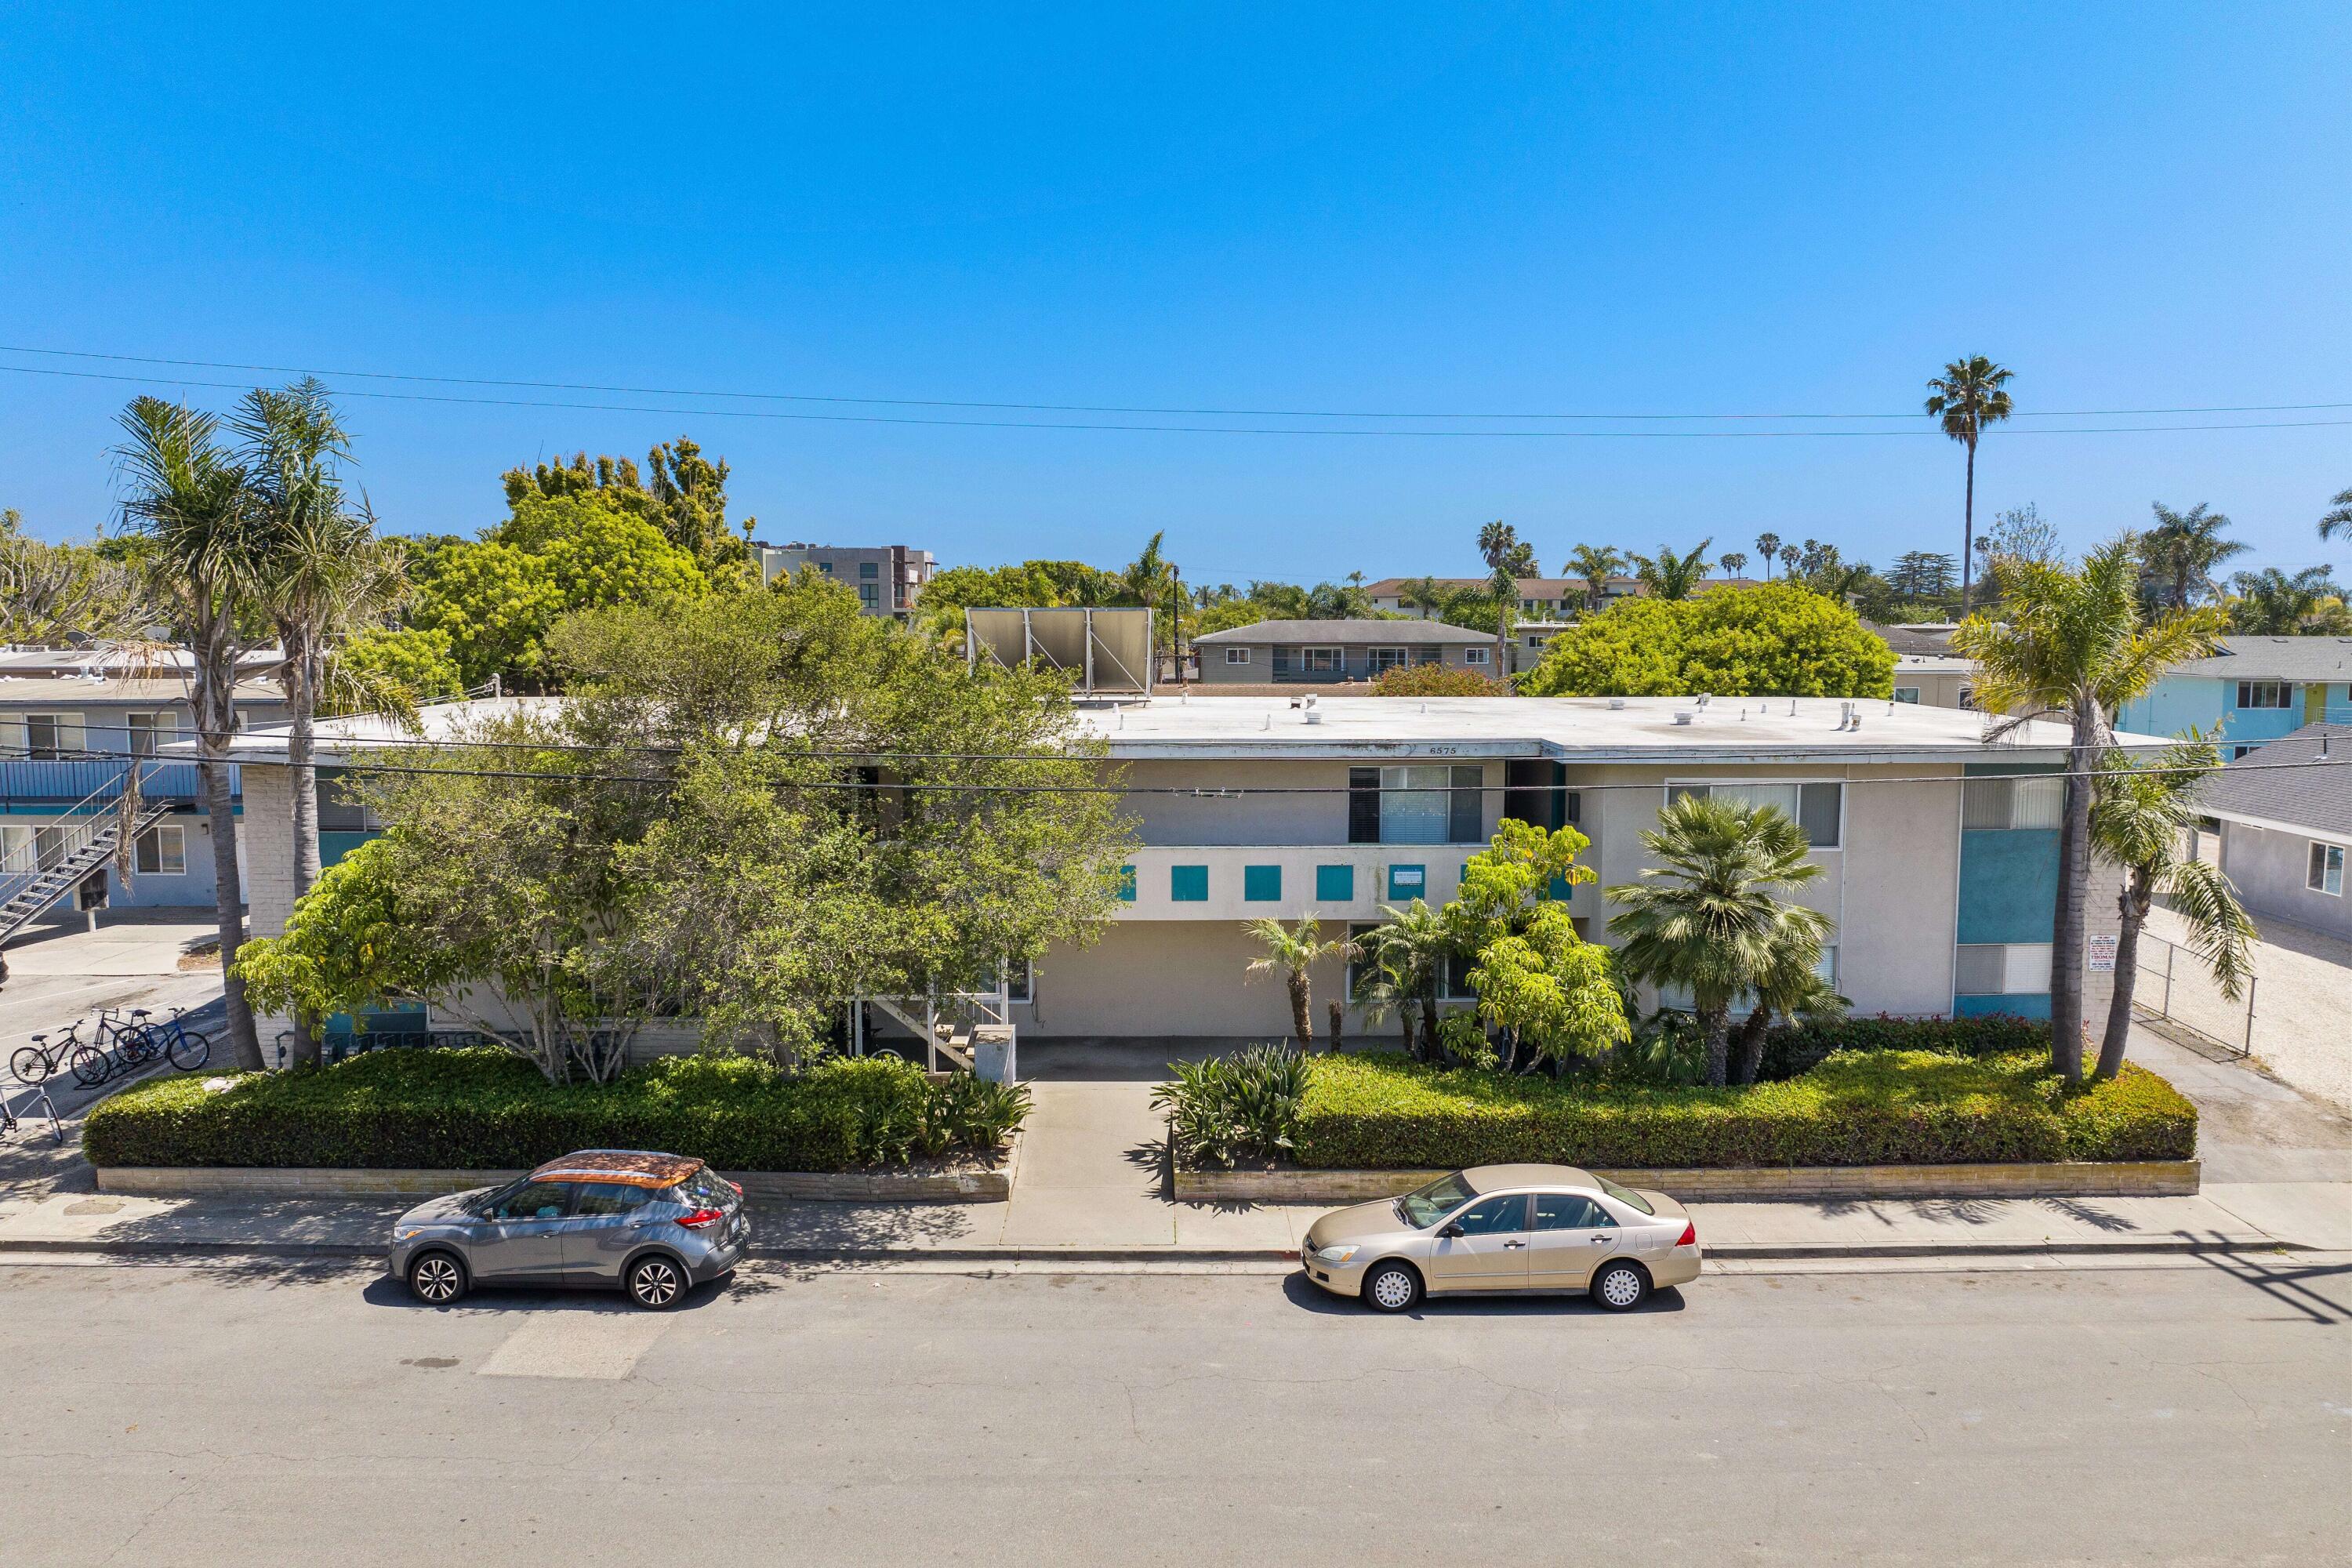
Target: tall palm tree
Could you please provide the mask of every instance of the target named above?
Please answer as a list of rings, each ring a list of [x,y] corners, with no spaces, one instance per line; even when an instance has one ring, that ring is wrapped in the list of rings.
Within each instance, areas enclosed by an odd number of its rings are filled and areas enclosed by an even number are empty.
[[[1118,578],[1125,592],[1139,605],[1156,611],[1170,608],[1175,583],[1175,571],[1162,552],[1164,530],[1153,533],[1136,560],[1124,568]],[[1174,624],[1156,628],[1155,642],[1163,636],[1175,654],[1180,676],[1181,668],[1181,648],[1176,648]]]
[[[2113,744],[2113,716],[2178,663],[2210,654],[2224,617],[2211,606],[2168,613],[2154,623],[2143,624],[2137,592],[2139,555],[2137,538],[2127,534],[2090,552],[2078,570],[2024,559],[2011,563],[2000,621],[1980,613],[1963,622],[1951,637],[1953,653],[1977,662],[1974,704],[1986,712],[2008,714],[1994,731],[1996,737],[2036,718],[2052,718],[2070,728],[2063,812],[2059,831],[2059,883],[2053,917],[2051,1007],[2054,1068],[2070,1086],[2082,1079],[2083,972],[2095,770],[2099,758]]]
[[[1779,552],[1779,560],[1782,567],[1784,575],[1794,573],[1801,558],[1801,553],[1798,547],[1792,544],[1783,544]]]
[[[1608,888],[1606,897],[1622,907],[1611,920],[1610,931],[1623,940],[1617,957],[1627,973],[1658,986],[1688,990],[1706,1042],[1707,1083],[1719,1086],[1728,1081],[1728,1012],[1740,994],[1752,993],[1777,967],[1802,961],[1804,968],[1816,964],[1833,928],[1826,914],[1785,901],[1782,895],[1814,879],[1822,868],[1807,858],[1810,844],[1797,824],[1774,806],[1748,807],[1687,794],[1669,803],[1642,841],[1658,864],[1643,868],[1639,881]]]
[[[1974,558],[1973,511],[1973,470],[1979,440],[1987,426],[2011,417],[2013,404],[2005,387],[2013,374],[1979,353],[1948,363],[1941,374],[1928,380],[1925,413],[1940,420],[1943,433],[1966,447],[1967,458],[1960,612],[1964,618],[1970,613],[1971,567]]]
[[[2294,635],[2302,632],[2327,599],[2342,595],[2343,588],[2333,580],[2331,567],[2318,566],[2303,569],[2291,577],[2276,567],[2234,574],[2231,584],[2238,596],[2227,606],[2231,631],[2248,635]]]
[[[244,470],[221,441],[217,417],[149,395],[133,399],[118,420],[125,437],[114,450],[123,524],[152,542],[152,592],[191,649],[190,698],[196,731],[199,770],[213,848],[216,920],[231,1053],[240,1070],[257,1070],[265,1066],[244,983],[233,964],[244,936],[243,899],[236,860],[237,822],[230,795],[227,756],[236,723],[235,688],[238,658],[247,648],[247,630],[255,616],[265,542]]]
[[[1296,1037],[1302,1051],[1311,1050],[1313,1043],[1310,973],[1313,964],[1333,957],[1354,958],[1358,946],[1344,936],[1322,940],[1317,915],[1310,910],[1292,928],[1271,917],[1246,921],[1244,932],[1265,948],[1264,953],[1246,963],[1246,974],[1282,973],[1287,984]]]
[[[1490,570],[1488,594],[1497,609],[1493,675],[1496,679],[1508,679],[1507,648],[1514,612],[1518,601],[1517,576],[1533,574],[1532,548],[1517,539],[1514,526],[1498,520],[1483,526],[1477,537],[1477,548]]]
[[[1769,579],[1781,546],[1781,542],[1777,532],[1766,531],[1759,534],[1754,542],[1760,562]]]
[[[1584,584],[1585,608],[1589,613],[1598,609],[1606,592],[1609,580],[1622,573],[1628,563],[1623,552],[1612,547],[1579,544],[1571,550],[1568,565],[1569,574],[1580,578]]]
[[[1748,558],[1745,552],[1734,552],[1726,553],[1719,558],[1718,564],[1728,577],[1738,578],[1748,563]]]
[[[1631,555],[1636,576],[1648,587],[1653,597],[1674,600],[1686,599],[1709,570],[1705,553],[1712,543],[1710,536],[1687,552],[1678,555],[1671,545],[1663,542],[1654,555]]]
[[[2176,611],[2189,608],[2193,597],[2218,593],[2211,575],[2214,566],[2246,551],[2246,544],[2221,537],[2221,531],[2231,526],[2230,520],[2200,502],[2184,514],[2154,501],[2155,526],[2142,536],[2141,546],[2146,566],[2164,584],[2168,605]]]
[[[1377,1021],[1393,1008],[1402,1017],[1407,1047],[1419,1058],[1434,1062],[1442,1058],[1437,1035],[1439,989],[1456,949],[1456,932],[1439,911],[1417,898],[1402,907],[1381,905],[1383,922],[1366,934],[1360,947],[1374,969],[1370,998],[1371,1016]],[[1413,1036],[1412,1011],[1418,1009],[1421,1024],[1418,1042]]]
[[[2137,767],[2117,755],[2104,759],[2092,813],[2091,836],[2095,853],[2124,870],[2114,988],[2095,1074],[2101,1079],[2114,1078],[2125,1061],[2136,983],[2137,941],[2156,899],[2161,895],[2188,928],[2188,948],[2208,967],[2225,998],[2236,1000],[2252,972],[2253,945],[2259,934],[2230,880],[2216,865],[2181,856],[2184,835],[2193,830],[2200,813],[2193,797],[2197,784],[2222,765],[2219,749],[2201,739],[2168,749],[2153,767]]]
[[[2323,516],[2317,526],[2318,536],[2323,540],[2330,540],[2340,534],[2352,539],[2352,487],[2338,492],[2332,500],[2331,510]]]
[[[1450,600],[1448,591],[1432,576],[1424,575],[1402,585],[1399,595],[1400,603],[1405,606],[1422,611],[1423,618],[1438,618]]]

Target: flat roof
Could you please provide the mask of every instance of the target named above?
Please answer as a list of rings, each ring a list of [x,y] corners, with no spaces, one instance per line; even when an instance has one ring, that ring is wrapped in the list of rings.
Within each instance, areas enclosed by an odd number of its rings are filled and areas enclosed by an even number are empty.
[[[1195,646],[1247,643],[1298,643],[1309,645],[1471,645],[1493,642],[1495,635],[1428,619],[1339,619],[1265,620],[1191,637]]]

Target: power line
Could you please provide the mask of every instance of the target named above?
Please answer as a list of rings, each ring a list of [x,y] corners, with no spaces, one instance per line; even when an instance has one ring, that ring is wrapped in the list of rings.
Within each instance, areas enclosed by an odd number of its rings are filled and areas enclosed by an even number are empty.
[[[1668,430],[1436,429],[1142,424],[1060,420],[1013,420],[730,408],[682,407],[395,392],[345,387],[331,389],[339,396],[428,404],[801,422],[1000,430],[1395,439],[1692,440],[1943,438],[1941,429],[1791,430]],[[2201,424],[2016,428],[2008,434],[2022,436],[2120,435],[2352,426],[2352,418]],[[243,383],[0,364],[0,372],[137,384],[247,391]],[[1297,415],[1294,417],[1687,419],[1907,419],[1925,416],[1867,414],[1849,416],[1380,416]],[[2352,405],[2312,405],[2314,411]],[[750,396],[721,393],[698,395]]]

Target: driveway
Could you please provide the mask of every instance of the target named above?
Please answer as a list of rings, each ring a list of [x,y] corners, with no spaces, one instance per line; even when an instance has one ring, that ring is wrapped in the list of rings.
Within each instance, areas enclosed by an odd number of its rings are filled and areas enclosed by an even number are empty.
[[[2352,1113],[2352,944],[2285,921],[2263,919],[2256,959],[2252,1046],[2253,1055],[2281,1080]],[[2236,1044],[2245,1039],[2245,1003],[2222,1000],[2184,951],[2176,956],[2172,1011],[2181,1020],[2219,1039]],[[2176,942],[2184,935],[2179,918],[2160,907],[2150,915],[2149,931]],[[2152,1005],[2154,994],[2143,989],[2138,1000]]]

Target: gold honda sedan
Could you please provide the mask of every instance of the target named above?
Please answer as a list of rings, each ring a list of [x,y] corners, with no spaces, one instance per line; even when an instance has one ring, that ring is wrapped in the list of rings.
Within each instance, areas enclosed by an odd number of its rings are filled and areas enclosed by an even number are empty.
[[[1586,1291],[1601,1308],[1622,1312],[1642,1304],[1654,1289],[1688,1283],[1702,1270],[1696,1227],[1683,1206],[1659,1193],[1632,1190],[1577,1167],[1540,1164],[1476,1166],[1447,1175],[1394,1199],[1360,1205],[1325,1215],[1309,1229],[1302,1247],[1302,1267],[1311,1282],[1336,1294],[1357,1296],[1377,1310],[1398,1313],[1417,1305],[1426,1292]]]

